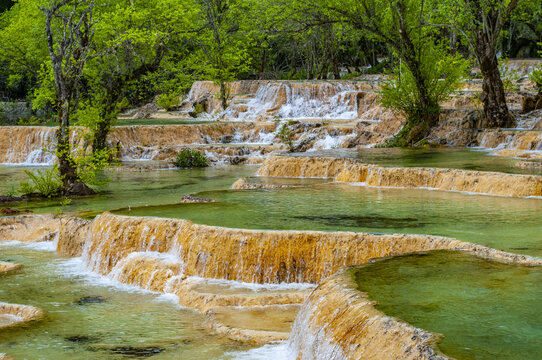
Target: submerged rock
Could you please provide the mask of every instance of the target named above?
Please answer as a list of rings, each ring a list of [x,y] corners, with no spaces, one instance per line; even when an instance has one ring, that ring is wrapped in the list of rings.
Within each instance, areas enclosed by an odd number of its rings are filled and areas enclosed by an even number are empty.
[[[208,198],[204,198],[194,197],[189,195],[185,195],[181,200],[181,203],[211,203],[216,201],[213,199]]]
[[[102,303],[106,302],[106,298],[103,297],[98,295],[92,295],[94,296],[89,296],[81,297],[77,302],[77,304],[81,305],[97,303]]]
[[[114,354],[131,356],[136,357],[150,357],[161,353],[167,350],[164,348],[152,346],[141,347],[127,346],[120,346],[118,347],[114,347],[107,350]]]
[[[83,343],[94,342],[99,340],[98,338],[94,336],[84,335],[75,335],[73,336],[65,337],[65,339],[71,342],[76,343]]]
[[[1,215],[10,216],[21,214],[29,214],[33,212],[30,210],[25,209],[21,210],[22,209],[17,209],[7,207],[0,209],[0,211]]]

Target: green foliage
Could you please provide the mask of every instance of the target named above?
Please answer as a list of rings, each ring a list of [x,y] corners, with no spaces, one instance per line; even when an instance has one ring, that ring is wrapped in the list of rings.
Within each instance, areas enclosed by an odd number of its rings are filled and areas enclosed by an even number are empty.
[[[190,116],[197,118],[200,114],[204,112],[204,108],[203,104],[199,103],[198,103],[194,105],[194,107],[193,111],[190,112]]]
[[[32,105],[34,110],[43,109],[56,104],[57,98],[54,86],[54,78],[50,62],[47,62],[42,64],[38,73],[38,86],[34,88],[32,95]]]
[[[62,184],[58,169],[58,165],[55,164],[51,169],[38,170],[35,172],[27,170],[25,172],[30,179],[30,182],[21,182],[18,191],[27,195],[36,193],[43,197],[51,198],[59,195]]]
[[[354,73],[349,73],[342,76],[342,79],[345,80],[349,80],[357,77],[362,75],[362,73],[360,72],[352,72]]]
[[[67,197],[64,197],[59,205],[61,205],[55,209],[54,214],[57,216],[59,216],[63,214],[64,213],[64,209],[72,203],[72,199]]]
[[[179,105],[180,97],[178,94],[174,93],[170,93],[168,94],[163,94],[159,96],[157,103],[157,105],[163,108],[167,111],[170,111],[175,107]]]
[[[542,93],[542,66],[535,68],[529,75],[529,77],[535,84],[537,88],[539,93]]]
[[[112,160],[114,153],[117,149],[106,149],[108,148],[96,151],[91,154],[81,154],[73,158],[76,166],[78,180],[88,185],[92,185],[102,187],[109,183],[111,179],[104,174],[104,171],[115,164]]]
[[[34,116],[30,116],[32,117],[26,119],[22,118],[19,119],[17,123],[18,126],[33,126],[40,125],[44,123],[45,119],[39,118]]]
[[[450,55],[443,46],[427,43],[421,52],[420,70],[425,81],[423,85],[427,93],[430,104],[421,104],[420,102],[418,85],[411,71],[402,63],[394,69],[394,78],[382,86],[382,104],[387,107],[402,111],[409,117],[415,117],[419,112],[421,107],[429,105],[437,108],[439,103],[448,99],[449,97],[458,87],[470,64],[458,55]]]
[[[291,120],[286,122],[281,123],[280,119],[276,118],[275,119],[275,124],[276,123],[278,128],[277,133],[281,142],[287,146],[289,151],[293,152],[294,148],[293,139],[293,135],[294,135],[289,126],[294,124]]]
[[[499,62],[499,70],[503,84],[504,90],[508,92],[519,91],[519,87],[518,82],[521,76],[517,69],[513,69],[510,65],[508,58],[504,60]]]
[[[208,158],[200,152],[196,150],[190,149],[185,149],[180,152],[177,157],[174,161],[174,165],[180,168],[208,167]]]
[[[6,196],[11,197],[15,197],[17,193],[17,191],[13,185],[8,192],[7,191]]]

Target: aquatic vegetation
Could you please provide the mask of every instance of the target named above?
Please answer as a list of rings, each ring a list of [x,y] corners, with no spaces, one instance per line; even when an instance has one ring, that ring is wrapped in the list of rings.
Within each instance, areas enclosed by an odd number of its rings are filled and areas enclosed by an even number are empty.
[[[199,151],[190,149],[186,149],[179,152],[174,162],[174,165],[181,168],[207,167],[209,162],[208,158]]]

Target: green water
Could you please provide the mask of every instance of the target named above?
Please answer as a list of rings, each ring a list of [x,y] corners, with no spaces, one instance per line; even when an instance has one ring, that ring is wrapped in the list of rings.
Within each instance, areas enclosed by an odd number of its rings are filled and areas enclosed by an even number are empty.
[[[500,264],[481,259],[465,254],[446,252],[437,252],[426,255],[413,255],[393,258],[362,267],[354,272],[360,290],[368,293],[371,299],[379,302],[377,308],[389,315],[397,317],[415,326],[444,335],[439,345],[442,352],[457,359],[541,359],[542,311],[540,304],[542,293],[542,268]]]
[[[352,186],[341,184],[322,184],[305,187],[276,190],[214,191],[198,193],[199,197],[216,199],[215,203],[163,205],[159,206],[124,209],[115,213],[136,216],[176,217],[192,220],[197,223],[239,228],[278,230],[300,230],[355,231],[381,233],[409,233],[447,236],[512,252],[542,257],[542,201],[538,199],[529,199],[471,195],[449,192],[408,189],[382,189]]]
[[[239,177],[254,175],[258,166],[225,166],[189,170],[111,171],[112,180],[102,194],[90,197],[73,199],[71,204],[62,208],[63,211],[92,216],[101,211],[118,209],[115,213],[136,216],[168,217],[189,219],[197,223],[237,228],[291,230],[354,231],[381,233],[409,233],[447,236],[511,252],[542,257],[542,201],[538,199],[511,198],[411,189],[382,189],[353,186],[342,184],[325,184],[323,180],[301,179],[251,178],[251,182],[275,183],[304,186],[277,190],[258,190],[238,191],[228,190]],[[0,192],[8,192],[10,185],[26,178],[22,167],[0,167]],[[23,202],[15,207],[30,209],[37,213],[53,212],[61,209],[60,200]],[[180,199],[188,193],[199,197],[215,199],[215,203],[181,204]]]
[[[38,251],[16,246],[0,246],[0,261],[11,261],[23,264],[25,268],[10,275],[0,276],[0,301],[36,306],[46,311],[46,319],[23,327],[0,331],[0,353],[5,352],[17,359],[134,359],[150,356],[154,359],[203,359],[232,358],[224,355],[244,348],[240,344],[211,335],[203,326],[203,315],[191,310],[178,308],[172,301],[166,301],[154,294],[120,289],[107,284],[101,284],[100,277],[78,274],[75,270],[80,267],[79,259],[64,259],[50,252]],[[98,303],[84,303],[81,298],[100,295],[106,302]]]
[[[542,166],[536,167],[520,167],[526,161],[507,157],[490,155],[487,151],[456,148],[418,149],[411,149],[391,148],[387,149],[373,148],[365,149],[344,149],[326,150],[295,154],[290,156],[319,156],[349,158],[358,160],[363,163],[380,165],[385,166],[408,167],[421,167],[448,168],[481,171],[492,171],[508,173],[527,174],[542,174]],[[539,160],[538,164],[542,164]]]
[[[117,208],[178,203],[184,195],[199,191],[221,189],[227,189],[240,177],[252,175],[257,171],[257,166],[218,166],[199,169],[167,170],[139,171],[108,171],[111,180],[100,194],[95,196],[73,199],[70,205],[63,207],[63,211],[104,211]],[[0,194],[5,194],[13,187],[17,187],[19,182],[28,179],[24,171],[29,168],[10,166],[0,166]],[[23,202],[12,207],[29,209],[37,213],[47,213],[54,212],[60,207],[61,199]]]

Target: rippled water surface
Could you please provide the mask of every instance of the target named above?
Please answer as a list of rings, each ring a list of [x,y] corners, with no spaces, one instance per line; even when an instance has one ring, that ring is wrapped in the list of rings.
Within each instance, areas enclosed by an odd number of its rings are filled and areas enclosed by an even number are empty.
[[[216,203],[190,204],[177,204],[165,206],[131,208],[122,210],[116,213],[137,216],[175,217],[189,219],[197,223],[239,228],[255,229],[349,231],[383,233],[408,233],[447,236],[508,251],[542,257],[542,200],[461,194],[450,192],[409,189],[381,189],[338,184],[321,184],[304,187],[275,190],[213,191],[198,193],[197,196],[215,199]]]
[[[103,278],[86,273],[76,259],[61,258],[50,252],[38,251],[18,246],[0,246],[0,261],[11,261],[23,264],[24,268],[10,275],[0,276],[0,301],[38,306],[48,314],[44,320],[22,327],[0,332],[0,353],[5,352],[17,359],[131,359],[150,357],[154,359],[229,359],[238,357],[238,351],[246,349],[239,344],[213,335],[203,327],[203,315],[191,310],[179,308],[173,300],[108,282]]]

